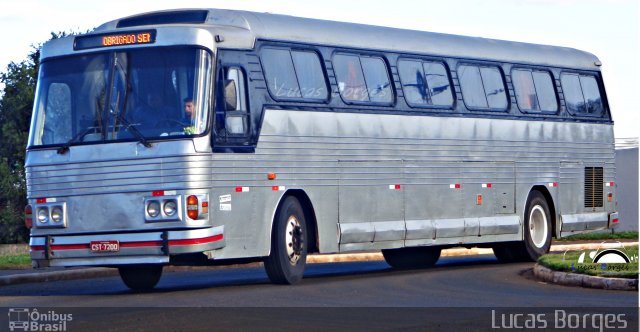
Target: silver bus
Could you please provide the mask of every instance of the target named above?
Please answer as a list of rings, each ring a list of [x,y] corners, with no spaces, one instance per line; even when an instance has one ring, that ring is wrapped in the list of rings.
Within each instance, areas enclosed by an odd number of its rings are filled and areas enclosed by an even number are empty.
[[[240,11],[195,9],[152,12],[107,22],[87,34],[52,40],[43,46],[26,160],[28,202],[25,222],[31,227],[30,250],[34,266],[116,266],[125,284],[136,291],[154,288],[165,265],[197,265],[263,261],[268,276],[273,283],[291,284],[302,279],[307,254],[381,250],[386,261],[394,268],[428,267],[436,263],[443,247],[492,247],[499,262],[534,260],[549,250],[552,237],[614,227],[618,220],[616,209],[613,125],[597,56],[574,49]]]

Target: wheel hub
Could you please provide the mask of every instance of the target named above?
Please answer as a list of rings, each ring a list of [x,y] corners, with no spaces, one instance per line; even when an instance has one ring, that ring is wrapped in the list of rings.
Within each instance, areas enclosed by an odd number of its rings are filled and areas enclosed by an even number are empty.
[[[543,208],[539,205],[535,205],[531,210],[529,217],[529,233],[532,241],[534,245],[538,248],[542,248],[545,244],[548,232],[547,221],[547,217],[545,212]]]
[[[289,261],[292,265],[296,265],[300,258],[304,247],[303,232],[301,225],[298,219],[294,216],[290,216],[287,222],[286,230],[285,234],[286,238],[286,249]]]

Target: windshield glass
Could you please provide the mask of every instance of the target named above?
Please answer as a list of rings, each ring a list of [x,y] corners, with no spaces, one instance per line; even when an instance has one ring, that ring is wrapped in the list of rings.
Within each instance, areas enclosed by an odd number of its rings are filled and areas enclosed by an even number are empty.
[[[160,48],[138,49],[59,58],[46,61],[41,64],[29,146],[54,145],[70,145],[91,142],[156,139],[171,137],[181,137],[201,134],[207,129],[207,95],[211,58],[205,50],[187,47],[174,48]]]

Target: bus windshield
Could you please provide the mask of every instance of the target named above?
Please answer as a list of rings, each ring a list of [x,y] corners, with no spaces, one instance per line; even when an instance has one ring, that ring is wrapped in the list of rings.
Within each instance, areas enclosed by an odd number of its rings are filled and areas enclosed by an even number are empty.
[[[147,145],[146,140],[190,136],[205,133],[207,126],[207,94],[211,63],[211,57],[206,51],[192,47],[172,47],[123,50],[105,53],[97,53],[53,59],[43,62],[40,68],[34,115],[28,146],[72,145],[76,144],[121,141],[140,141]]]

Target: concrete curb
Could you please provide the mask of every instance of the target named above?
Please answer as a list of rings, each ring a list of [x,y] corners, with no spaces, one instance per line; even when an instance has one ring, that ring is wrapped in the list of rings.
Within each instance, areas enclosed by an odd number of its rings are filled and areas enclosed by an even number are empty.
[[[536,264],[533,269],[533,273],[536,278],[542,281],[567,286],[574,286],[611,290],[638,291],[638,280],[636,279],[613,278],[594,276],[556,271],[550,269],[541,265]]]
[[[12,275],[0,276],[0,286],[24,283],[55,281],[102,277],[118,276],[118,271],[114,268],[79,268],[70,270],[48,271],[19,272]],[[363,253],[341,254],[316,254],[307,256],[307,262],[311,264],[345,262],[372,261],[383,261],[384,259],[381,252],[365,252]],[[469,249],[461,248],[443,249],[441,256],[446,257],[476,255],[489,255],[493,254],[492,249],[486,248],[473,248]],[[580,244],[551,245],[551,251],[582,250],[603,248],[601,243],[578,243]],[[212,269],[221,267],[203,266],[166,266],[164,271],[169,272]],[[637,245],[639,242],[624,242],[623,245]],[[637,280],[635,288],[637,291]],[[602,278],[605,279],[614,279],[612,278]]]

